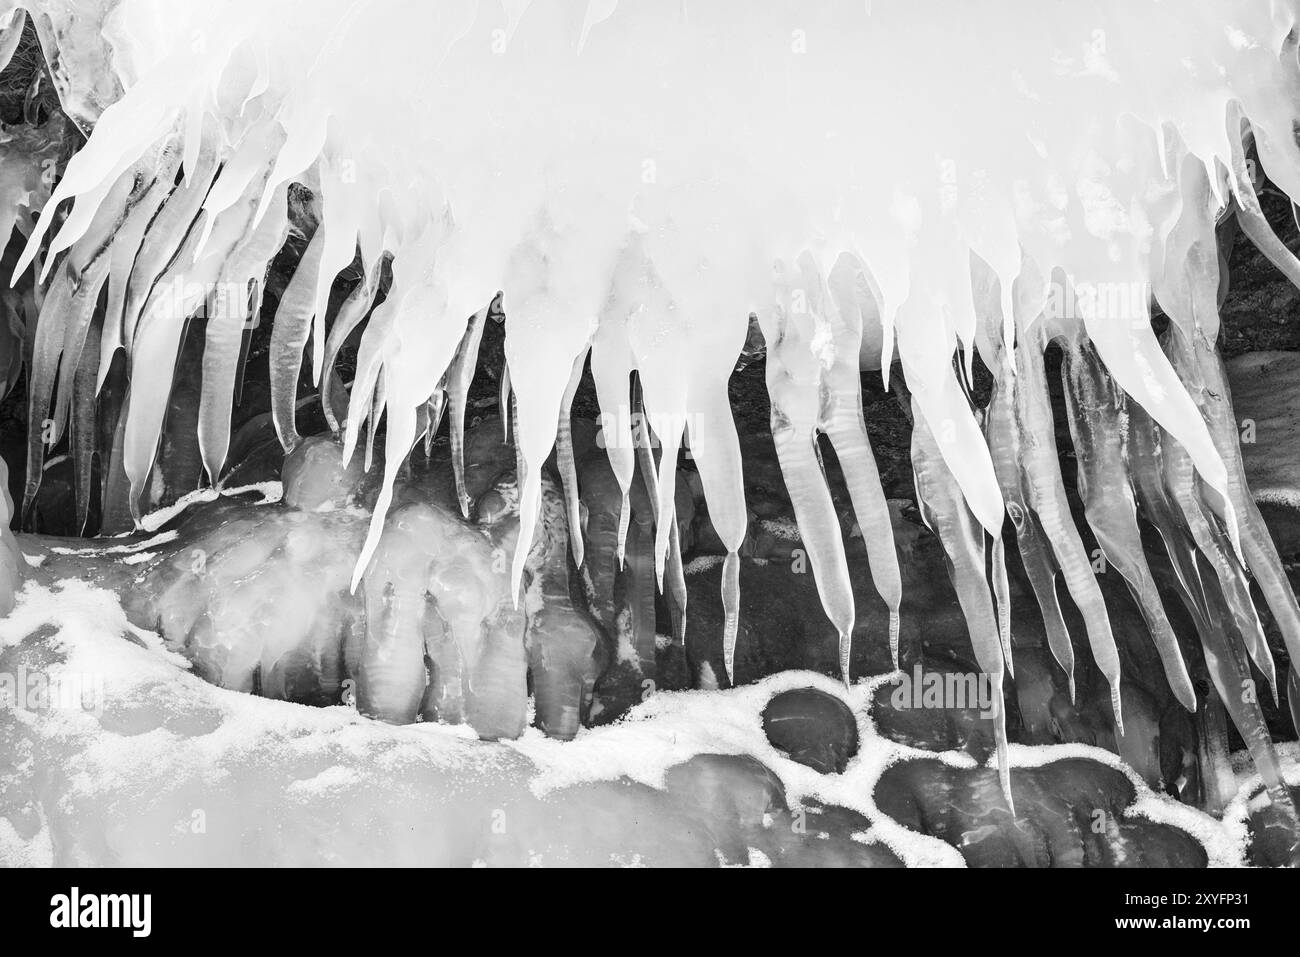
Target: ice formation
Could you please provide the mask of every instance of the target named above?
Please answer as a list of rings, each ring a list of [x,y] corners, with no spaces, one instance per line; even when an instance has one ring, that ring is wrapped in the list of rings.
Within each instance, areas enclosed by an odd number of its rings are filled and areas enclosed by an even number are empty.
[[[0,0],[0,56],[31,17],[68,115],[90,134],[47,198],[38,182],[43,143],[4,152],[0,209],[28,239],[3,303],[24,322],[30,355],[30,444],[23,512],[35,501],[48,448],[69,429],[74,458],[107,460],[136,518],[157,457],[181,336],[191,315],[206,315],[198,439],[209,482],[222,482],[246,328],[259,312],[266,269],[289,235],[291,184],[306,186],[316,227],[275,315],[271,357],[274,426],[287,451],[296,448],[295,387],[304,361],[323,392],[328,420],[366,464],[382,431],[383,480],[349,587],[389,573],[385,602],[409,600],[391,559],[404,534],[428,547],[394,490],[408,452],[450,411],[460,511],[468,517],[463,458],[465,399],[488,309],[501,292],[518,487],[518,543],[495,600],[516,608],[536,529],[563,517],[577,564],[641,561],[628,542],[653,536],[654,576],[686,614],[675,491],[679,451],[689,447],[722,545],[725,665],[732,670],[739,616],[739,550],[747,532],[740,455],[726,386],[754,314],[767,340],[774,436],[827,613],[841,635],[844,671],[855,609],[819,463],[818,435],[829,438],[845,471],[877,588],[895,615],[887,639],[896,645],[900,579],[861,409],[857,372],[901,363],[915,412],[915,468],[926,520],[941,535],[981,665],[998,683],[1012,668],[1002,531],[1009,514],[1061,666],[1072,673],[1072,654],[1054,588],[1058,572],[1085,617],[1091,652],[1112,687],[1117,724],[1122,677],[1104,602],[1064,497],[1042,358],[1049,341],[1065,341],[1071,429],[1081,449],[1086,516],[1106,555],[1140,598],[1172,688],[1189,705],[1190,689],[1136,537],[1137,509],[1160,529],[1224,688],[1253,660],[1277,686],[1248,591],[1253,576],[1299,661],[1300,611],[1247,488],[1218,352],[1216,220],[1228,214],[1294,282],[1300,265],[1266,226],[1251,182],[1254,156],[1277,186],[1300,199],[1298,5],[1290,0],[1107,0],[1086,4],[930,2],[657,2],[248,0]],[[601,399],[614,494],[584,531],[568,411],[585,360]],[[1255,705],[1228,704],[1278,802],[1288,803]],[[977,354],[997,379],[994,403],[978,416],[964,387]],[[122,414],[102,429],[94,409],[125,356]],[[346,390],[333,365],[342,338],[364,323],[355,376]],[[378,682],[402,714],[420,706],[400,673]],[[328,295],[337,275],[351,269],[362,278],[337,312]],[[563,494],[544,490],[542,466],[558,443]],[[622,425],[643,407],[657,447]],[[1149,321],[1152,298],[1172,321],[1160,340]],[[600,594],[611,570],[588,568],[585,581]],[[645,507],[632,505],[636,471],[647,485]],[[87,470],[76,485],[81,515],[91,488]]]

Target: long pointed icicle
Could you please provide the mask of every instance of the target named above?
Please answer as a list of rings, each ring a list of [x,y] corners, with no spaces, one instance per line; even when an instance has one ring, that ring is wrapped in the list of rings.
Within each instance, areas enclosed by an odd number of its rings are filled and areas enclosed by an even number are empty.
[[[1277,235],[1269,224],[1257,202],[1251,203],[1248,199],[1236,208],[1236,219],[1242,231],[1257,249],[1294,285],[1300,288],[1300,261]]]
[[[1089,643],[1097,665],[1110,686],[1112,705],[1119,734],[1123,734],[1120,688],[1120,663],[1105,602],[1087,554],[1073,521],[1062,481],[1055,439],[1055,427],[1046,380],[1041,339],[1031,330],[1017,346],[1015,386],[1017,427],[1021,435],[1022,467],[1027,483],[1028,503],[1040,520],[1047,540],[1053,549],[1070,593],[1084,620]]]
[[[1264,784],[1271,802],[1287,821],[1291,835],[1300,834],[1300,819],[1294,798],[1283,774],[1270,732],[1256,696],[1245,691],[1251,684],[1251,670],[1240,645],[1231,640],[1229,631],[1221,621],[1212,621],[1203,638],[1203,649],[1208,673],[1236,728],[1241,735]],[[1300,866],[1300,841],[1295,841],[1289,849],[1288,857],[1291,866]],[[1218,614],[1214,599],[1210,597],[1212,613]]]
[[[502,420],[503,440],[507,443],[511,441],[512,401],[512,391],[508,363],[503,363],[500,377],[498,406]]]
[[[1011,599],[1004,541],[1001,536],[991,539],[989,546],[991,555],[990,577],[998,618],[998,634],[1009,676],[1014,680],[1013,650],[1011,640]]]
[[[986,414],[985,429],[995,472],[1013,525],[1022,562],[1039,606],[1049,647],[1066,676],[1071,701],[1075,701],[1074,650],[1056,592],[1057,563],[1037,515],[1028,506],[1027,483],[1019,464],[1021,456],[1021,437],[1015,421],[1015,380],[1013,371],[1005,365],[1010,359],[1009,354],[993,361],[1000,370]]]
[[[171,192],[146,230],[133,264],[124,299],[121,334],[121,340],[129,356],[133,349],[137,326],[158,282],[174,267],[182,250],[188,243],[191,253],[196,243],[195,230],[201,228],[200,208],[218,170],[218,165],[214,150],[205,147],[200,153],[195,169],[185,168],[183,182]],[[173,298],[179,299],[184,290],[171,290]]]
[[[681,554],[679,534],[675,517],[675,509],[665,517],[661,514],[659,493],[656,484],[658,468],[651,443],[650,426],[646,418],[640,384],[638,376],[633,385],[632,413],[640,422],[635,428],[636,458],[650,504],[652,519],[657,530],[662,522],[670,522],[667,557],[662,568],[656,559],[656,578],[660,591],[664,591],[664,576],[668,584],[667,590],[675,642],[684,643],[687,592]]]
[[[1172,438],[1161,446],[1165,480],[1173,501],[1182,512],[1194,540],[1218,578],[1222,595],[1251,658],[1264,676],[1276,704],[1279,693],[1273,659],[1251,596],[1244,566],[1244,555],[1236,551],[1211,516],[1205,490],[1193,472],[1189,454]],[[1175,322],[1166,332],[1163,344],[1171,363],[1194,399],[1203,397],[1198,406],[1209,426],[1211,417],[1204,414],[1205,390],[1193,353],[1195,346],[1192,340],[1200,337],[1199,331],[1188,331]],[[1229,487],[1229,506],[1237,512]],[[1231,457],[1225,459],[1229,475]]]
[[[1144,515],[1159,531],[1180,586],[1179,594],[1192,617],[1202,644],[1208,672],[1268,789],[1271,800],[1293,820],[1296,815],[1295,804],[1283,780],[1276,752],[1256,694],[1245,694],[1251,673],[1245,656],[1229,634],[1231,629],[1221,613],[1222,595],[1216,601],[1204,584],[1197,552],[1162,479],[1164,451],[1168,441],[1154,421],[1139,408],[1133,408],[1130,420],[1130,450],[1135,491]]]
[[[588,346],[575,358],[569,379],[561,400],[556,432],[556,456],[564,495],[566,515],[573,558],[576,566],[581,567],[584,555],[583,540],[581,529],[579,487],[572,438],[572,406],[583,372],[590,349]]]
[[[180,162],[179,151],[173,144],[163,147],[157,174],[146,194],[132,208],[113,241],[103,324],[99,349],[100,361],[96,376],[96,393],[102,390],[116,352],[123,345],[123,324],[127,292],[134,266],[148,228],[175,187],[175,178]]]
[[[104,243],[104,247],[90,254],[104,261],[105,282],[119,291],[122,277],[113,277],[112,267],[123,265],[116,249],[120,242],[130,249],[131,239],[122,235],[129,228],[132,233],[138,228],[133,214],[139,206],[148,208],[150,195],[157,195],[154,188],[158,177],[175,171],[163,150],[151,160],[143,160],[125,173],[106,198],[82,242],[91,239]],[[67,419],[68,407],[72,396],[73,372],[79,368],[92,316],[98,306],[99,286],[92,290],[78,290],[79,296],[89,300],[89,307],[73,312],[64,328],[63,363],[69,373],[61,377],[56,400],[54,440],[58,439],[63,424]],[[75,269],[80,268],[75,253],[71,253],[65,263]],[[107,225],[110,230],[106,238],[101,231]]]
[[[374,303],[377,294],[382,263],[382,259],[375,263],[368,272],[364,273],[361,279],[342,304],[329,331],[325,347],[323,371],[323,376],[332,377],[336,375],[333,370],[339,353],[348,337],[366,317]],[[340,433],[341,427],[329,387],[321,390],[322,410],[332,431]]]
[[[1241,541],[1246,560],[1277,624],[1292,660],[1300,660],[1300,610],[1275,545],[1247,485],[1240,449],[1240,437],[1232,411],[1230,388],[1221,358],[1215,349],[1196,347],[1196,359],[1204,387],[1198,400],[1215,442],[1228,466],[1228,491],[1241,526]]]
[[[1293,725],[1293,729],[1300,733],[1300,668],[1293,662],[1288,671],[1287,690],[1287,695],[1290,713]]]
[[[272,409],[273,421],[282,446],[288,453],[302,440],[295,423],[298,383],[303,361],[303,350],[311,333],[316,303],[315,296],[325,238],[318,230],[309,243],[278,305],[273,323],[270,350]]]
[[[626,319],[602,311],[591,343],[590,366],[598,402],[601,410],[600,441],[604,448],[614,477],[622,493],[617,531],[616,555],[619,568],[623,567],[631,513],[629,494],[635,477],[636,459],[629,402],[632,359],[627,338]]]
[[[759,320],[767,345],[765,375],[771,410],[771,432],[777,457],[823,609],[837,633],[842,681],[849,684],[851,641],[856,612],[839,520],[817,453],[818,429],[821,401],[818,358],[810,348],[816,332],[813,312],[791,308],[792,296],[787,296],[782,308],[764,313]],[[856,351],[852,358],[856,369]]]
[[[26,11],[20,7],[9,11],[8,22],[0,30],[0,72],[9,64],[20,43],[26,24]]]
[[[464,443],[465,421],[469,390],[477,363],[478,353],[489,307],[485,306],[472,316],[445,377],[446,389],[451,415],[449,432],[455,485],[462,517],[469,519],[471,502],[466,491],[464,460]]]
[[[1217,578],[1222,595],[1235,627],[1249,651],[1250,657],[1261,670],[1275,699],[1278,694],[1274,664],[1242,570],[1225,539],[1210,522],[1196,488],[1196,478],[1190,458],[1184,449],[1169,435],[1161,444],[1164,480],[1172,501],[1181,514],[1186,528]]]
[[[77,534],[84,534],[88,519],[91,491],[93,457],[96,450],[96,422],[95,384],[99,358],[99,324],[102,320],[97,318],[92,322],[80,364],[75,373],[72,389],[70,436],[75,480],[74,487]]]
[[[30,513],[40,488],[45,450],[56,443],[62,431],[62,422],[48,417],[56,373],[60,371],[69,326],[81,329],[80,338],[83,342],[109,269],[111,237],[121,219],[116,209],[106,208],[92,225],[88,234],[73,247],[58,269],[50,293],[46,296],[36,326],[29,387],[27,472],[22,511],[24,518]],[[64,361],[61,372],[67,394],[72,391],[76,367]]]
[[[847,278],[832,268],[832,281],[824,310],[831,323],[832,350],[830,367],[823,366],[821,390],[823,400],[819,426],[834,447],[867,552],[872,581],[889,610],[888,637],[892,663],[898,668],[899,637],[902,584],[890,513],[867,432],[861,394],[860,357],[865,322],[860,303],[858,276],[850,267]],[[805,277],[810,279],[811,258],[804,258]]]
[[[1190,711],[1197,709],[1195,692],[1181,652],[1142,549],[1141,534],[1136,519],[1136,504],[1129,482],[1129,466],[1126,450],[1128,423],[1121,395],[1096,355],[1080,335],[1066,348],[1063,376],[1068,418],[1079,467],[1077,485],[1084,504],[1086,517],[1107,562],[1124,577],[1140,609],[1162,661],[1167,680],[1177,699]]]
[[[169,396],[174,379],[176,360],[190,317],[203,305],[231,251],[243,234],[244,222],[239,216],[222,215],[215,226],[208,253],[196,262],[193,255],[200,235],[195,224],[190,226],[166,271],[158,278],[142,310],[128,350],[133,387],[131,414],[127,416],[123,450],[123,465],[131,486],[130,502],[134,517],[139,518],[142,494],[156,456]],[[135,375],[136,369],[145,370],[145,375]]]
[[[205,470],[212,485],[218,485],[229,447],[232,404],[249,321],[253,317],[247,300],[249,282],[263,282],[270,262],[287,237],[289,227],[286,203],[287,191],[281,189],[274,207],[258,226],[241,239],[223,268],[215,301],[218,307],[210,311],[205,333],[198,429],[198,439]],[[245,195],[242,205],[229,211],[226,215],[238,215],[241,208],[250,225],[260,191],[261,183],[255,183]]]
[[[911,452],[918,503],[927,526],[938,536],[947,557],[949,573],[967,624],[973,649],[979,665],[991,683],[993,701],[996,705],[995,736],[1000,783],[1009,808],[1015,813],[1011,790],[1003,684],[1004,660],[996,616],[986,577],[984,530],[967,506],[962,492],[947,466],[920,408],[915,405]]]

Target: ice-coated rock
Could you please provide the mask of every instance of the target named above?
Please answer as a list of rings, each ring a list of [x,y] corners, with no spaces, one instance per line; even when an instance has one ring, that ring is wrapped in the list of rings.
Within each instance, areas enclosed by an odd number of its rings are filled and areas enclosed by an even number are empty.
[[[773,697],[762,713],[764,732],[772,745],[795,761],[824,773],[841,773],[858,750],[858,735],[855,717],[842,700],[812,687],[783,692]]]

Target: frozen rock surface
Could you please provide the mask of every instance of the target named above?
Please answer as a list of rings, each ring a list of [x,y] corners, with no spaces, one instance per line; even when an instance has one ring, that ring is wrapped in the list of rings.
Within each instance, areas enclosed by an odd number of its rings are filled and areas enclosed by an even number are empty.
[[[802,688],[780,693],[773,697],[762,713],[764,731],[769,741],[793,760],[824,773],[842,773],[858,749],[858,734],[853,714],[839,697],[812,688]]]
[[[345,705],[317,708],[249,696],[201,681],[155,634],[132,625],[112,592],[81,580],[27,585],[13,614],[0,623],[0,674],[23,677],[0,711],[0,862],[60,864],[340,864],[892,866],[1029,863],[1002,850],[980,857],[961,843],[971,827],[1007,824],[993,773],[959,751],[923,756],[877,735],[866,713],[874,688],[866,682],[849,689],[824,676],[795,671],[727,692],[657,693],[613,725],[580,731],[572,742],[558,742],[531,728],[518,741],[481,741],[465,725],[425,724],[394,726],[366,718]],[[1245,814],[1225,824],[1152,792],[1105,751],[1074,746],[1011,749],[1016,796],[1071,787],[1079,792],[1076,811],[1103,809],[1113,827],[1104,835],[1080,831],[1082,854],[1054,853],[1052,863],[1115,863],[1124,853],[1154,862],[1240,864],[1246,851]],[[767,741],[761,714],[776,701],[797,700],[812,691],[833,699],[853,716],[861,744],[842,774],[826,774],[791,759]],[[1054,839],[1069,825],[1053,803],[1024,800],[1015,827]],[[1009,838],[998,837],[985,847],[1001,849]]]
[[[1242,457],[1250,487],[1283,556],[1300,553],[1300,352],[1251,352],[1226,362],[1241,442]]]

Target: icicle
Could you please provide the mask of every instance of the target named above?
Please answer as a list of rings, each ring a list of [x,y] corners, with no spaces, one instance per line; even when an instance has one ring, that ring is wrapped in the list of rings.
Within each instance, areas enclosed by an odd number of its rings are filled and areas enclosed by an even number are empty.
[[[1062,371],[1068,418],[1079,468],[1077,482],[1089,526],[1093,530],[1106,561],[1124,577],[1145,620],[1149,633],[1160,655],[1169,684],[1177,699],[1190,711],[1196,711],[1196,697],[1176,637],[1166,615],[1142,547],[1141,534],[1136,521],[1136,504],[1129,482],[1129,466],[1127,458],[1128,422],[1119,392],[1079,330],[1067,347]]]
[[[998,634],[1009,676],[1014,679],[1014,669],[1011,638],[1011,600],[1004,544],[1001,536],[991,540],[989,544],[991,552],[991,580],[998,618]]]
[[[341,306],[331,326],[325,349],[324,368],[326,377],[334,375],[333,369],[339,353],[345,341],[369,313],[378,292],[379,279],[383,264],[382,259],[375,262],[369,273],[365,273]],[[341,430],[330,389],[326,388],[321,393],[323,412],[332,431],[336,433]]]
[[[273,323],[270,350],[272,417],[282,446],[286,452],[292,451],[301,438],[296,428],[295,409],[304,348],[311,331],[314,314],[316,286],[326,237],[318,230],[306,247],[301,260],[278,305]]]
[[[967,505],[960,487],[949,470],[920,408],[915,406],[911,453],[919,505],[926,524],[938,537],[947,555],[949,573],[967,624],[973,649],[980,667],[989,679],[997,712],[994,718],[996,750],[1002,791],[1013,814],[1015,810],[1011,791],[1003,687],[1004,660],[998,625],[986,577],[984,531]]]
[[[517,398],[515,430],[518,452],[528,471],[521,474],[519,488],[520,537],[512,565],[513,584],[518,587],[540,507],[542,467],[555,445],[556,426],[575,359],[588,350],[602,304],[609,296],[608,274],[594,268],[593,256],[613,261],[612,245],[621,233],[598,219],[579,228],[567,228],[568,216],[583,202],[585,186],[576,182],[563,201],[540,209],[525,222],[523,239],[511,250],[505,269],[503,309],[508,318],[504,348]],[[617,230],[626,231],[626,219],[612,221]]]
[[[619,567],[623,567],[630,514],[629,491],[632,485],[636,464],[634,442],[631,430],[637,427],[631,420],[629,400],[629,383],[632,372],[632,359],[628,342],[625,319],[608,311],[602,311],[590,348],[590,367],[601,413],[600,439],[622,495],[616,551]]]
[[[1287,687],[1287,695],[1290,713],[1294,730],[1300,731],[1300,671],[1294,663],[1289,667]]]
[[[243,218],[250,227],[234,248],[223,267],[206,326],[202,366],[202,388],[199,407],[198,438],[201,455],[211,486],[218,485],[229,447],[231,411],[238,373],[243,364],[245,339],[251,317],[248,299],[248,287],[251,282],[261,283],[272,260],[288,236],[287,190],[281,190],[274,210],[254,229],[250,228],[254,203],[260,193],[260,184],[254,184],[240,206],[227,211],[227,215]]]
[[[464,451],[465,417],[469,390],[477,363],[479,348],[489,307],[484,305],[471,319],[446,375],[447,389],[451,410],[450,441],[456,490],[462,516],[468,519],[471,505],[465,486]]]
[[[21,305],[16,296],[9,290],[0,290],[0,399],[7,397],[17,383],[23,367],[24,353],[23,345],[25,324],[20,313]]]
[[[468,314],[448,305],[447,281],[437,268],[427,268],[445,235],[440,225],[431,224],[401,258],[394,258],[392,293],[372,315],[359,351],[344,443],[345,454],[350,454],[363,418],[360,407],[382,371],[383,402],[370,415],[371,435],[376,431],[380,409],[386,411],[384,474],[368,530],[351,585],[355,588],[382,534],[384,515],[392,501],[397,475],[416,440],[417,408],[433,394],[444,377],[468,323]],[[518,596],[518,575],[512,577],[512,594]]]
[[[63,356],[62,375],[65,395],[71,397],[76,369],[71,356],[64,356],[69,337],[83,342],[109,269],[111,237],[121,222],[120,204],[124,199],[132,178],[125,177],[118,185],[118,204],[107,203],[84,237],[62,262],[36,322],[28,392],[28,459],[22,513],[25,518],[29,515],[40,487],[46,449],[53,446],[62,434],[63,421],[47,418],[56,374]],[[68,399],[64,398],[62,413],[66,417]]]
[[[335,164],[324,158],[316,166],[320,182],[319,196],[321,211],[318,231],[324,234],[314,293],[312,346],[312,382],[319,390],[325,373],[326,319],[332,285],[339,273],[353,262],[357,254],[361,212],[358,208],[359,198],[355,178],[335,169]]]
[[[1040,328],[1022,334],[1022,340],[1017,346],[1017,372],[1014,381],[1017,428],[1021,436],[1021,464],[1027,484],[1027,503],[1037,516],[1061,569],[1070,593],[1084,620],[1090,646],[1099,669],[1109,683],[1118,732],[1123,734],[1120,694],[1120,663],[1104,599],[1092,570],[1091,563],[1072,519],[1060,473],[1054,423],[1043,363],[1041,332]]]
[[[1169,445],[1163,441],[1156,423],[1139,408],[1132,408],[1130,419],[1130,450],[1135,488],[1143,513],[1159,531],[1180,584],[1179,593],[1195,623],[1212,680],[1250,752],[1256,766],[1269,787],[1270,795],[1285,815],[1295,816],[1294,804],[1282,780],[1276,756],[1257,696],[1242,694],[1250,677],[1249,663],[1228,635],[1228,628],[1218,607],[1223,598],[1216,601],[1204,586],[1195,549],[1164,484],[1162,458]]]
[[[740,560],[736,551],[729,551],[724,560],[721,578],[721,591],[724,614],[723,643],[724,664],[728,678],[734,685],[736,681],[735,658],[739,627],[740,583],[739,585]],[[847,676],[849,672],[848,643],[842,641],[840,647],[840,663],[842,673]]]
[[[424,453],[427,459],[432,453],[432,445],[446,412],[448,403],[446,390],[440,388],[436,390],[425,405],[427,422],[424,432]]]
[[[801,285],[784,291],[778,309],[761,311],[759,320],[767,346],[765,373],[771,408],[771,433],[781,470],[823,609],[837,633],[842,681],[850,683],[851,640],[855,621],[855,605],[838,515],[817,454],[817,437],[823,399],[821,385],[823,368],[816,352],[818,317],[812,309],[793,309],[794,293],[804,305],[810,292]],[[858,355],[856,349],[850,357],[856,374]],[[864,525],[863,540],[871,537]],[[874,459],[868,454],[874,472]]]
[[[913,412],[920,410],[937,442],[950,472],[956,476],[968,503],[985,530],[996,536],[1001,530],[1004,507],[986,443],[971,413],[969,403],[952,372],[953,341],[945,332],[933,328],[931,304],[912,296],[899,311],[896,329],[905,377],[913,398]]]
[[[1015,377],[1003,362],[997,360],[994,366],[1000,370],[985,418],[985,429],[993,463],[1006,504],[1006,509],[1015,529],[1021,559],[1039,606],[1049,647],[1066,675],[1071,703],[1075,701],[1074,655],[1072,643],[1061,611],[1056,591],[1057,564],[1037,516],[1028,506],[1027,483],[1019,464],[1022,454],[1020,447],[1021,436],[1015,421]]]
[[[1300,611],[1270,533],[1248,488],[1240,451],[1240,437],[1231,402],[1231,392],[1221,358],[1213,344],[1210,332],[1217,332],[1217,321],[1209,332],[1198,327],[1190,335],[1184,331],[1175,362],[1176,371],[1190,384],[1198,384],[1191,391],[1210,429],[1211,435],[1227,466],[1229,500],[1241,524],[1241,547],[1247,564],[1266,600],[1293,660],[1300,660]],[[1197,317],[1211,313],[1212,307],[1204,294],[1194,301],[1201,304],[1195,311]]]
[[[195,255],[202,255],[205,250],[218,216],[241,200],[249,201],[248,194],[252,190],[250,220],[266,184],[270,171],[267,165],[267,158],[274,155],[283,141],[283,131],[276,123],[262,123],[245,135],[234,156],[225,162],[200,207],[205,214]],[[281,195],[287,192],[287,183],[280,188]]]
[[[157,285],[181,255],[181,249],[192,236],[198,220],[200,208],[218,168],[215,152],[206,147],[200,154],[197,168],[186,168],[184,182],[172,191],[146,230],[132,268],[124,300],[121,339],[129,357],[132,353],[137,326],[144,310]],[[183,290],[171,290],[176,295],[183,294]]]
[[[175,371],[176,359],[188,319],[204,304],[232,250],[244,233],[245,219],[227,212],[216,225],[208,254],[196,263],[192,257],[199,235],[191,226],[170,264],[153,286],[128,345],[129,369],[135,389],[124,438],[123,463],[130,484],[133,515],[139,517],[140,496],[153,465]],[[149,370],[145,376],[134,375],[136,369]],[[154,230],[164,215],[160,212]],[[186,203],[193,197],[179,197]],[[169,204],[179,198],[174,194]]]
[[[646,508],[646,521],[634,520],[627,536],[627,561],[621,574],[625,582],[625,602],[629,611],[626,624],[619,620],[615,630],[621,635],[626,630],[637,655],[642,675],[654,674],[656,623],[655,595],[654,530]]]
[[[1220,586],[1222,596],[1234,624],[1256,665],[1261,670],[1276,701],[1278,693],[1274,664],[1242,570],[1229,549],[1225,549],[1221,534],[1206,517],[1201,497],[1197,493],[1191,458],[1176,440],[1162,441],[1160,445],[1164,479],[1170,498],[1183,517],[1184,524],[1205,560],[1213,570]],[[1168,346],[1175,365],[1185,367],[1187,343],[1172,325],[1168,334]]]
[[[1263,212],[1254,189],[1240,136],[1234,136],[1229,132],[1229,142],[1232,149],[1230,159],[1230,182],[1233,188],[1235,216],[1242,231],[1262,254],[1294,285],[1300,288],[1300,261],[1273,230]],[[1229,124],[1235,121],[1239,128],[1241,124],[1240,107],[1229,110]]]
[[[1086,320],[1085,328],[1106,367],[1119,386],[1186,449],[1199,475],[1218,498],[1212,504],[1223,521],[1234,550],[1240,552],[1238,523],[1227,493],[1227,474],[1226,467],[1211,438],[1206,424],[1163,353],[1145,316],[1146,302],[1137,304],[1144,315],[1133,321],[1117,321],[1109,317],[1093,317]],[[1113,280],[1119,288],[1124,286],[1123,280]]]
[[[511,439],[510,426],[511,422],[512,395],[508,361],[501,368],[498,406],[502,420],[503,436],[503,441],[509,443]]]
[[[818,427],[832,441],[867,551],[872,580],[889,611],[889,642],[893,666],[898,667],[899,612],[902,599],[901,575],[893,537],[892,522],[863,416],[859,363],[866,320],[861,310],[862,295],[849,295],[856,289],[848,259],[842,257],[830,276],[830,296],[825,301],[825,315],[830,322],[831,342],[830,366],[824,366],[819,389],[822,398]],[[805,282],[816,276],[810,257],[802,257]]]
[[[26,23],[26,11],[20,8],[7,11],[6,22],[0,28],[0,72],[9,64],[20,43]]]
[[[95,394],[95,378],[100,359],[99,352],[100,319],[95,319],[88,330],[89,337],[86,350],[81,357],[80,365],[76,369],[72,389],[71,443],[75,478],[74,486],[77,534],[84,534],[89,514],[93,460],[96,451]]]
[[[163,147],[158,170],[145,196],[131,208],[125,221],[115,236],[112,244],[103,327],[98,351],[101,359],[96,375],[96,395],[102,390],[116,352],[123,344],[123,324],[127,292],[135,262],[140,253],[148,228],[175,187],[175,179],[181,157],[173,145]]]
[[[8,470],[3,458],[0,458],[0,617],[7,616],[13,609],[15,602],[15,596],[20,587],[26,562],[9,527],[14,508],[8,492]]]
[[[581,567],[583,563],[583,538],[581,530],[579,488],[572,441],[572,404],[582,377],[590,347],[588,346],[574,360],[570,376],[562,397],[556,435],[556,450],[558,466],[565,498],[569,537],[575,565]]]
[[[667,596],[669,601],[674,640],[680,645],[684,644],[687,594],[674,499],[671,512],[661,513],[656,479],[660,466],[656,464],[651,441],[651,428],[646,417],[639,374],[632,384],[632,413],[638,423],[634,430],[636,462],[642,478],[657,541],[658,529],[666,523],[670,526],[667,559],[663,564],[656,553],[655,568],[656,581],[659,589],[663,593],[665,572],[668,581]]]
[[[82,238],[74,245],[62,263],[62,268],[70,274],[76,287],[69,313],[62,318],[63,326],[60,366],[64,371],[57,391],[52,430],[46,439],[49,445],[57,443],[62,436],[72,394],[73,376],[78,368],[88,329],[98,302],[100,290],[107,278],[112,259],[111,249],[115,238],[132,208],[143,196],[147,188],[147,166],[142,163],[123,173],[106,196]]]

